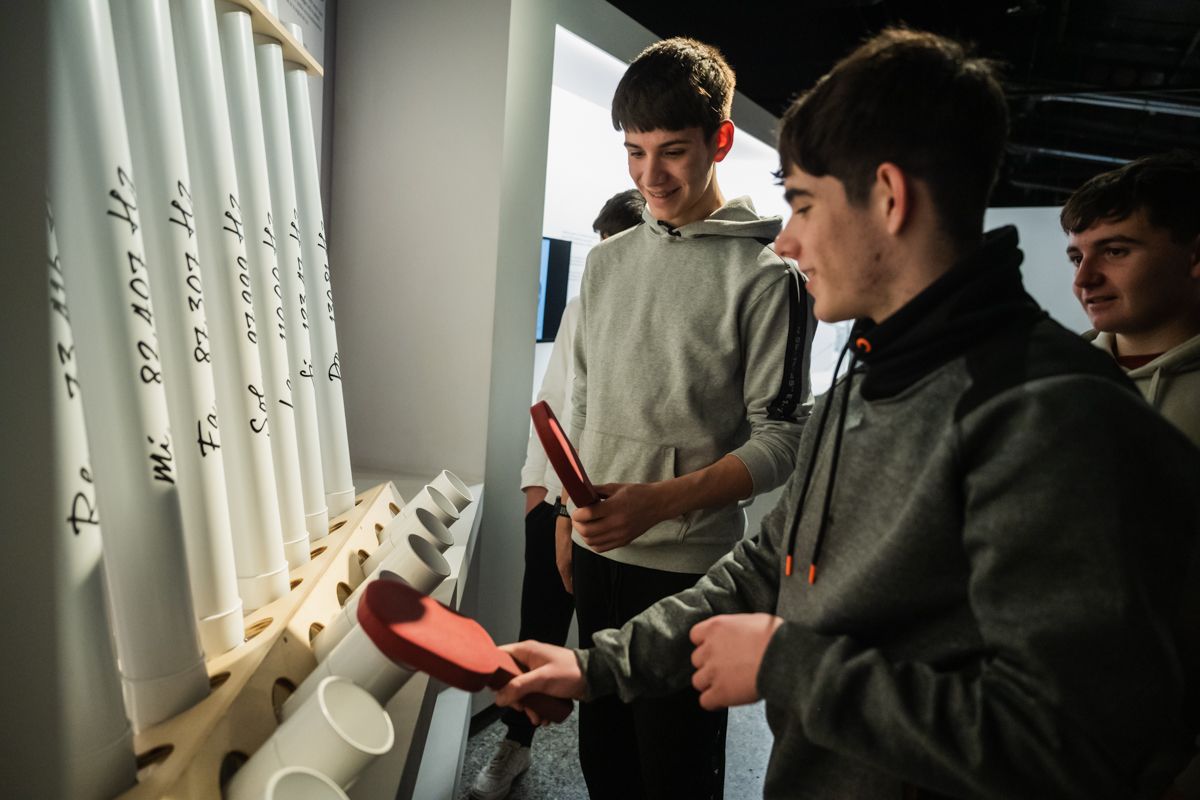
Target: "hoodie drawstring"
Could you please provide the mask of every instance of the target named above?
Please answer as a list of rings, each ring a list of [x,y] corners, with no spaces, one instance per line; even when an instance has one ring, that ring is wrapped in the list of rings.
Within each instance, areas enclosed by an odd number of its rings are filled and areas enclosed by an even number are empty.
[[[848,341],[840,353],[836,363],[831,384],[831,391],[836,390],[837,378],[845,356],[849,351],[851,355],[835,436],[834,447],[818,533],[814,545],[809,567],[808,580],[810,584],[815,583],[817,557],[828,525],[829,513],[839,454],[845,426],[845,420],[857,359],[856,343]],[[814,474],[817,457],[826,427],[830,409],[833,404],[832,399],[823,407],[816,434],[811,457],[807,465],[798,505],[789,533],[785,566],[785,577],[793,573],[793,557],[800,521]],[[865,346],[869,351],[869,343]]]
[[[1161,375],[1163,371],[1161,365],[1153,372],[1147,396],[1147,400],[1150,405],[1157,409],[1159,408],[1158,395]]]

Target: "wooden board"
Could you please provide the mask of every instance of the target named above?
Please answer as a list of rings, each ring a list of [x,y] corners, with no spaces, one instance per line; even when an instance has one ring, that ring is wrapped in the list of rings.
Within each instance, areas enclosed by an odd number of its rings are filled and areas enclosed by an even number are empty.
[[[229,0],[248,10],[252,16],[252,32],[278,40],[282,46],[284,60],[301,65],[311,75],[323,78],[323,67],[313,57],[304,46],[297,41],[276,18],[269,13],[264,4],[256,0]]]
[[[134,736],[139,762],[138,785],[120,796],[121,800],[177,799],[182,800],[208,800],[220,797],[222,771],[229,773],[268,739],[278,725],[276,709],[317,665],[310,646],[310,635],[340,610],[341,586],[348,586],[352,569],[359,569],[360,550],[369,553],[378,546],[375,526],[386,524],[405,503],[391,483],[385,483],[359,495],[352,510],[330,521],[330,535],[314,544],[312,561],[291,572],[292,592],[245,617],[248,641],[231,651],[208,661],[208,671],[215,688],[205,700],[175,717]]]

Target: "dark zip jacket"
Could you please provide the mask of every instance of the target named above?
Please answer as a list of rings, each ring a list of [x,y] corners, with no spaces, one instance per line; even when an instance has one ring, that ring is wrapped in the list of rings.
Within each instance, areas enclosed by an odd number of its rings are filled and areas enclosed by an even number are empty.
[[[715,613],[772,612],[785,620],[769,644],[756,680],[775,739],[765,783],[767,798],[882,798],[924,796],[1007,798],[1156,798],[1185,761],[1196,727],[1193,675],[1199,626],[1194,611],[1197,532],[1200,528],[1200,453],[1145,403],[1111,359],[1050,319],[1022,289],[1015,229],[993,231],[981,246],[881,325],[858,322],[850,341],[853,372],[817,403],[786,492],[756,538],[744,540],[691,590],[660,602],[620,629],[598,633],[594,649],[579,652],[591,697],[616,692],[624,699],[667,692],[691,681],[689,628]]]

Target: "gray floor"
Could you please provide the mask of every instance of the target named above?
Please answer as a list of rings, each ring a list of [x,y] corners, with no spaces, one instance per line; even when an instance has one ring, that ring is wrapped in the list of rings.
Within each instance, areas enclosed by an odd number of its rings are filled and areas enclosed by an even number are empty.
[[[588,797],[577,757],[577,715],[573,714],[562,725],[543,728],[535,736],[531,768],[516,781],[509,797],[513,800],[584,800]],[[762,702],[754,705],[731,709],[727,744],[725,800],[748,800],[762,797],[762,787],[771,739],[764,717]],[[504,733],[504,726],[498,720],[469,738],[463,768],[463,798],[467,797],[471,781],[492,754]]]

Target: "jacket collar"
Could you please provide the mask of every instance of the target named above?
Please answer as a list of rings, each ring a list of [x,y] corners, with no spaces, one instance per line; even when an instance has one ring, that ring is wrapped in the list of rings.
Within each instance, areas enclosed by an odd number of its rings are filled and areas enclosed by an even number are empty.
[[[1009,324],[1045,315],[1023,287],[1019,267],[1023,259],[1015,226],[1007,226],[987,233],[978,248],[958,261],[953,267],[881,324],[864,319],[857,321],[852,329],[851,342],[859,361],[867,365],[861,393],[868,400],[893,396]]]

